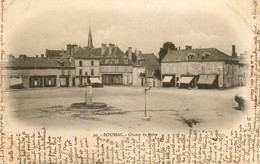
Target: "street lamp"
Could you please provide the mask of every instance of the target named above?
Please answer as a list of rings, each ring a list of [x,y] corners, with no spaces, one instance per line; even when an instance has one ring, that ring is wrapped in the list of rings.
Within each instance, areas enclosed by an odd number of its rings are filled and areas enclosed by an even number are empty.
[[[150,117],[147,116],[146,103],[146,92],[151,89],[151,87],[149,84],[148,86],[146,85],[144,89],[144,102],[145,100],[144,108],[144,112],[145,116],[141,119],[145,121],[150,121]]]

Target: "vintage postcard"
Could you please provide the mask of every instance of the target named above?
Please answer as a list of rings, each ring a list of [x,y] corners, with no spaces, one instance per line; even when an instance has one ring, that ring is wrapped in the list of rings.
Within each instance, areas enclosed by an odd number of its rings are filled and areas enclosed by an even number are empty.
[[[201,0],[135,0],[131,1],[125,0],[78,0],[74,1],[64,0],[1,0],[1,117],[0,163],[90,163],[107,164],[198,163],[260,163],[259,80],[260,23],[259,0],[215,0],[211,1]]]

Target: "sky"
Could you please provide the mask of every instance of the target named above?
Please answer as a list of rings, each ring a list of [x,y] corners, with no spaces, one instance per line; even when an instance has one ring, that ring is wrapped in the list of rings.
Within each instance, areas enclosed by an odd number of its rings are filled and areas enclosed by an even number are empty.
[[[236,45],[237,53],[250,50],[253,40],[251,18],[249,7],[245,1],[237,0],[218,1],[214,0],[210,1],[202,0],[174,0],[176,1],[165,0],[161,1],[157,0],[105,0],[107,1],[99,0],[77,0],[73,1],[61,0],[41,0],[33,1],[11,0],[5,3],[6,12],[5,15],[5,49],[7,54],[11,53],[16,56],[20,54],[25,54],[29,56],[34,56],[44,54],[46,49],[66,49],[66,44],[70,43],[77,44],[83,47],[87,45],[89,27],[91,25],[94,47],[100,47],[102,43],[112,43],[117,45],[125,52],[129,46],[146,53],[153,53],[157,55],[164,42],[170,41],[182,49],[187,45],[191,45],[194,48],[208,48],[213,47],[231,55],[231,46]]]

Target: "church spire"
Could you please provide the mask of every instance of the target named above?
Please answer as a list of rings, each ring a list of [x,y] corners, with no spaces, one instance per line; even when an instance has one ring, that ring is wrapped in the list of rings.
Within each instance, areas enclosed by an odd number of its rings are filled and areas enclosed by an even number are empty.
[[[91,29],[90,25],[89,27],[89,31],[88,38],[88,48],[92,49],[93,47],[94,49],[93,43]]]

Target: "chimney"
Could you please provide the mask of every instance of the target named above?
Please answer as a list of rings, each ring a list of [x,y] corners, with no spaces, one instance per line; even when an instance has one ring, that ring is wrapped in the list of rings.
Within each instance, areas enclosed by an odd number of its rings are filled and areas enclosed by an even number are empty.
[[[186,45],[185,48],[185,50],[189,50],[192,49],[192,46]]]
[[[73,56],[74,51],[73,48],[79,46],[76,44],[67,44],[67,52],[71,55],[69,56]]]
[[[70,54],[71,44],[67,44],[67,52],[69,52]]]
[[[113,53],[112,52],[112,49],[114,45],[115,44],[111,44],[110,42],[109,47],[109,54]]]
[[[132,47],[128,47],[128,57],[131,61],[132,59]]]
[[[74,51],[74,47],[71,47],[70,52],[70,57],[73,57]]]
[[[41,58],[44,58],[44,54],[41,54]]]
[[[101,44],[101,55],[103,55],[106,49],[106,44]]]
[[[232,45],[232,56],[233,58],[237,58],[236,48],[235,45]]]
[[[79,46],[76,44],[67,44],[67,52],[70,53],[71,56],[73,54],[72,50],[73,52],[72,48]]]

